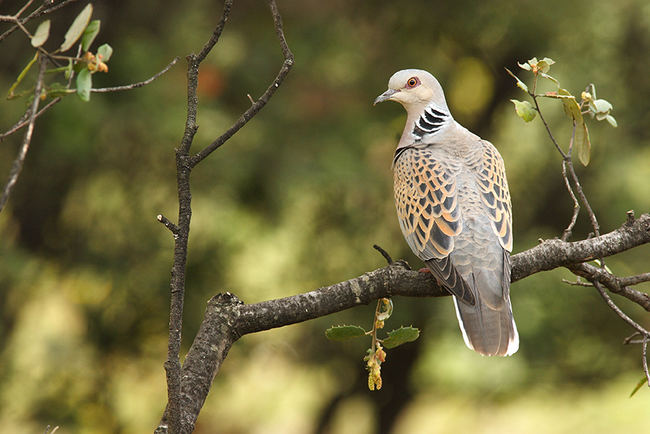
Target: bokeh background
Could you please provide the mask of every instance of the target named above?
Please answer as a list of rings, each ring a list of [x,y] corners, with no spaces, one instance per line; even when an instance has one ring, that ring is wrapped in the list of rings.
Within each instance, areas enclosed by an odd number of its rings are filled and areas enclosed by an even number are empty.
[[[390,160],[406,116],[397,104],[370,105],[396,70],[418,66],[438,76],[456,119],[497,146],[506,162],[514,208],[515,252],[533,247],[539,238],[559,237],[571,216],[572,205],[561,180],[560,159],[538,121],[526,125],[516,116],[509,99],[525,97],[503,70],[529,58],[549,56],[558,62],[550,70],[566,88],[577,94],[590,82],[612,105],[620,127],[591,122],[592,164],[577,170],[605,233],[620,226],[628,210],[650,211],[650,3],[644,0],[454,1],[279,1],[287,37],[297,64],[268,106],[226,145],[193,171],[193,204],[183,348],[187,350],[200,322],[208,298],[227,289],[249,303],[290,295],[344,280],[385,265],[373,243],[419,267],[402,238],[393,208]],[[39,120],[24,170],[7,208],[0,215],[0,432],[41,433],[47,424],[60,425],[60,433],[150,433],[160,417],[166,398],[164,377],[172,238],[154,218],[159,213],[176,217],[174,149],[183,134],[186,84],[183,60],[166,75],[145,88],[118,94],[93,95],[89,104],[70,96]],[[507,359],[486,359],[465,349],[449,299],[395,299],[396,310],[387,327],[411,324],[423,330],[419,341],[388,352],[382,391],[368,392],[362,358],[369,342],[331,343],[322,334],[329,325],[354,322],[369,327],[374,306],[362,307],[307,323],[244,337],[231,349],[198,421],[196,433],[491,433],[648,432],[650,392],[645,388],[632,398],[628,396],[642,375],[639,347],[621,345],[631,330],[606,307],[595,290],[565,285],[566,270],[538,274],[512,285],[512,299],[521,337],[520,352]],[[96,1],[94,17],[103,21],[96,43],[109,42],[115,49],[108,75],[95,75],[96,87],[125,84],[148,78],[174,58],[200,49],[221,14],[221,2]],[[250,103],[245,94],[260,95],[278,70],[282,59],[265,1],[237,1],[221,40],[201,68],[199,127],[194,152],[225,130]],[[18,31],[0,45],[0,88],[7,90],[32,53]],[[620,275],[649,271],[649,246],[611,258],[607,264]],[[560,106],[550,101],[542,106],[558,138],[566,145],[570,131]],[[0,173],[4,183],[22,134],[0,143]],[[78,2],[53,15],[53,32],[60,36],[86,2]],[[25,110],[24,100],[2,102],[0,125],[4,132]],[[615,298],[637,320],[650,327],[647,312]],[[587,220],[581,213],[574,240],[589,235]],[[18,1],[0,2],[1,13],[15,13]]]

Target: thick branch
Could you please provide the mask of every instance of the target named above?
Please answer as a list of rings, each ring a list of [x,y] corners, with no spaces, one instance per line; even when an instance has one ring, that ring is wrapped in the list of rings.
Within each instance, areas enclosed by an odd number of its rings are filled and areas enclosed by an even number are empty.
[[[185,423],[193,427],[199,412],[206,398],[211,383],[233,343],[243,335],[288,325],[316,318],[371,302],[379,298],[397,296],[434,297],[450,295],[447,291],[441,288],[430,274],[413,271],[397,262],[386,267],[369,272],[352,279],[305,293],[249,305],[243,303],[230,293],[216,295],[209,301],[201,327],[186,357],[182,370],[182,392]],[[650,214],[644,214],[638,220],[626,222],[621,228],[596,238],[569,243],[558,240],[549,240],[540,245],[512,257],[513,266],[512,277],[513,282],[541,271],[578,264],[599,257],[609,256],[650,242]]]
[[[609,233],[590,239],[568,243],[556,239],[544,241],[542,244],[513,256],[512,261],[513,265],[512,278],[513,282],[538,272],[609,256],[625,251],[637,246],[650,242],[650,214],[644,214],[635,220],[627,222],[618,229]]]
[[[191,432],[210,385],[209,381],[199,389],[203,398],[198,405],[196,399],[187,399],[189,395],[193,396],[197,391],[182,387],[181,377],[180,353],[185,285],[185,272],[191,216],[191,203],[190,176],[192,168],[229,139],[251,119],[269,100],[286,77],[293,63],[293,56],[287,45],[283,32],[281,18],[274,0],[268,0],[276,31],[285,60],[280,71],[263,96],[249,108],[235,124],[214,142],[193,157],[190,157],[190,149],[198,127],[197,120],[198,101],[197,92],[199,66],[218,41],[229,16],[233,1],[226,0],[222,16],[209,40],[205,43],[198,55],[192,54],[187,57],[188,101],[185,130],[180,146],[176,151],[177,179],[179,207],[178,224],[175,225],[162,217],[158,218],[173,232],[175,241],[174,260],[172,267],[168,352],[165,364],[168,394],[168,405],[156,432],[166,432],[168,428],[172,433],[182,433]],[[197,346],[200,340],[194,340]],[[229,347],[228,343],[225,353]]]

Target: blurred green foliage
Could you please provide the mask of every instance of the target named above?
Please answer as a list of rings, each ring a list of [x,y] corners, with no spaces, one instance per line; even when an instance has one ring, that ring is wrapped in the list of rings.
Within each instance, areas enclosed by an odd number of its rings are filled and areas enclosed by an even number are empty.
[[[228,289],[248,303],[289,295],[337,282],[384,265],[373,243],[419,267],[402,238],[393,207],[390,161],[405,118],[399,105],[371,106],[393,72],[406,67],[426,68],[441,80],[456,120],[497,145],[506,162],[514,208],[515,252],[532,247],[538,239],[560,236],[573,210],[560,175],[560,160],[537,120],[526,125],[518,119],[509,100],[521,94],[504,70],[537,55],[554,58],[553,74],[575,95],[590,81],[613,103],[619,128],[591,123],[591,166],[577,169],[604,231],[620,226],[628,209],[650,210],[650,3],[642,0],[606,1],[491,2],[279,1],[289,44],[297,57],[295,68],[269,105],[234,138],[193,172],[193,218],[190,240],[184,343],[187,349],[200,322],[209,296]],[[158,213],[176,216],[174,151],[184,127],[185,72],[180,64],[152,85],[128,93],[93,95],[90,105],[69,97],[37,121],[33,142],[22,174],[0,222],[0,432],[42,432],[47,424],[61,425],[60,433],[146,432],[156,425],[166,401],[164,375],[172,238],[154,218]],[[391,351],[383,368],[384,386],[380,392],[368,393],[360,357],[364,343],[329,343],[322,334],[330,324],[372,321],[373,305],[307,323],[242,338],[229,353],[197,424],[197,432],[247,433],[498,432],[642,432],[650,429],[645,413],[650,399],[647,389],[627,398],[640,376],[640,350],[620,343],[631,331],[607,308],[595,291],[561,283],[570,273],[558,270],[530,277],[513,285],[512,300],[521,338],[521,351],[507,359],[485,359],[464,348],[450,301],[396,299],[392,321],[421,328],[421,339]],[[115,47],[109,74],[96,75],[94,86],[122,85],[148,78],[176,56],[197,50],[209,36],[222,10],[212,1],[168,2],[95,2],[93,17],[103,20],[99,38]],[[281,55],[264,2],[237,1],[222,38],[201,69],[199,127],[194,150],[214,140],[250,103],[245,94],[261,95],[281,64]],[[17,32],[1,43],[0,88],[7,89],[32,55],[30,44]],[[649,270],[647,245],[607,261],[621,276]],[[567,140],[571,131],[560,106],[544,100],[542,108],[559,138]],[[0,172],[4,179],[17,150],[20,133],[0,143]],[[58,19],[70,23],[86,3],[78,2],[53,14],[50,39],[60,41]],[[1,103],[0,124],[4,132],[26,109],[21,100]],[[621,306],[647,327],[647,313],[617,298]],[[588,236],[588,220],[581,214],[574,239]],[[5,0],[1,13],[14,13],[19,3]]]

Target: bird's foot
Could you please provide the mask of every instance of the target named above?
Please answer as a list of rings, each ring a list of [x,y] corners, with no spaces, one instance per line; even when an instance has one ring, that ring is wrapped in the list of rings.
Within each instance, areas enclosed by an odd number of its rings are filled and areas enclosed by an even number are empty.
[[[425,267],[424,268],[420,268],[418,271],[418,272],[423,273],[431,273],[430,269]]]

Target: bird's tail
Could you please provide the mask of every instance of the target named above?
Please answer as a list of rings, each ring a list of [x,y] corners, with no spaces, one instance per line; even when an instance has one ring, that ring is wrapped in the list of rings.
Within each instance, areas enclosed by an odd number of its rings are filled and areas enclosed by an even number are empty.
[[[509,297],[507,294],[504,302],[500,307],[495,309],[486,304],[480,297],[474,305],[470,305],[453,297],[457,316],[464,340],[467,346],[483,355],[490,356],[510,356],[518,350],[519,344],[519,338],[517,328],[513,316]]]

